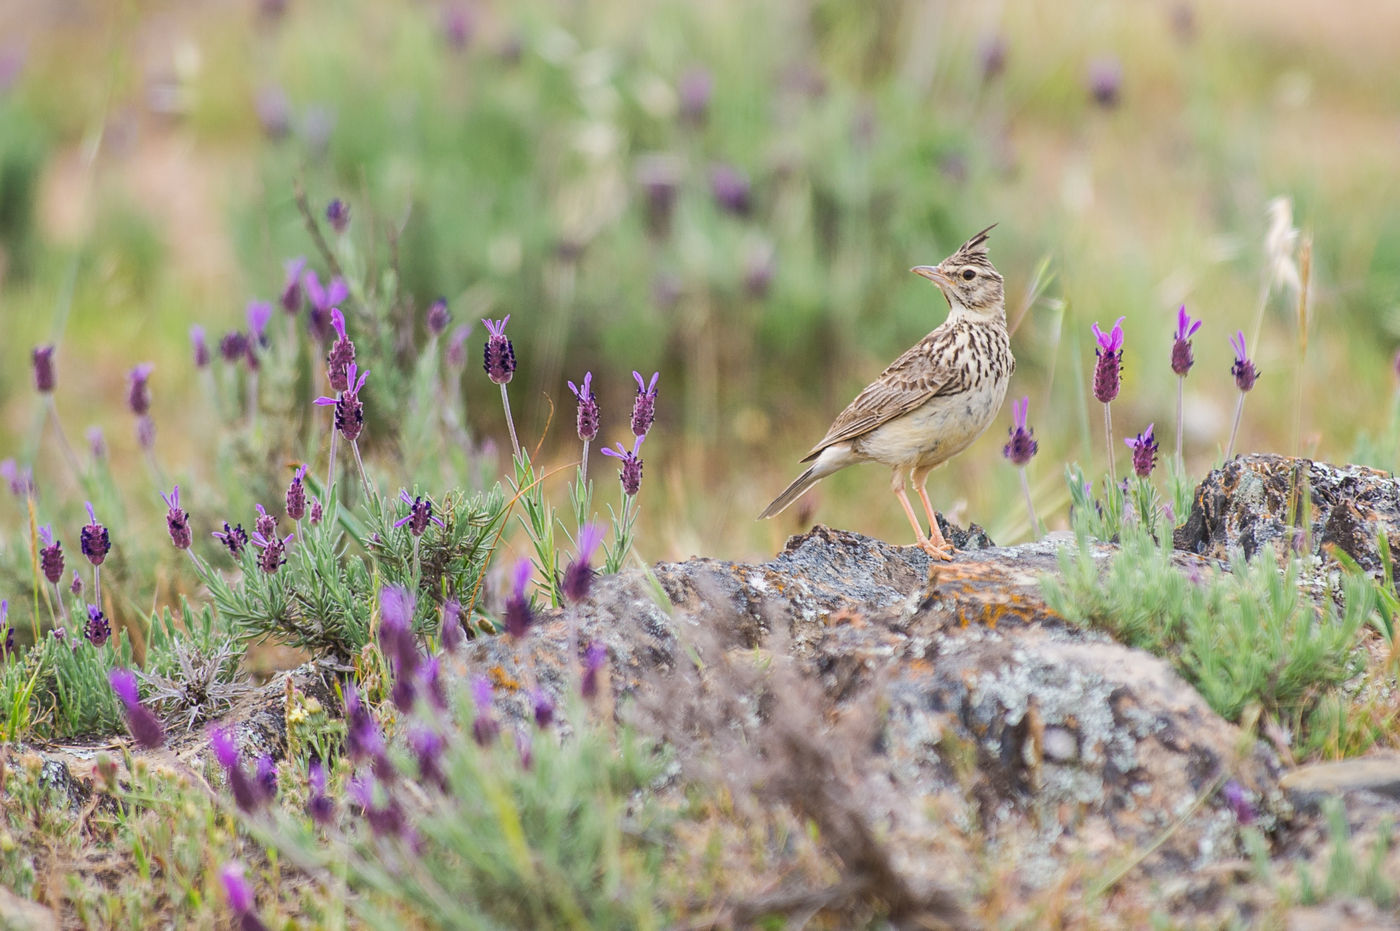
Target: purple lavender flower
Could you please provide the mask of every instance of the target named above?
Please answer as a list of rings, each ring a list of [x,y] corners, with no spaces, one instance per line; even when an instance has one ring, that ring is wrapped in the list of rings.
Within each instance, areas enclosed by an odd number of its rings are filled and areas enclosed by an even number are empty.
[[[449,784],[439,762],[445,747],[445,742],[441,736],[431,729],[424,727],[419,727],[410,731],[408,738],[409,745],[415,755],[420,776],[423,782],[435,786],[441,791],[446,792]]]
[[[532,565],[528,559],[521,559],[516,565],[512,574],[513,583],[511,593],[506,602],[504,622],[507,633],[518,641],[526,636],[534,621],[533,613],[527,593],[527,586],[532,573]]]
[[[240,524],[231,527],[229,523],[225,520],[222,532],[215,531],[212,535],[223,543],[234,558],[238,559],[242,552],[246,547],[249,541],[248,534]]]
[[[239,861],[230,861],[221,868],[219,875],[229,903],[230,910],[236,920],[239,931],[267,931],[266,925],[259,919],[254,909],[254,899],[253,894],[244,876],[244,867]]]
[[[271,304],[265,301],[250,301],[246,307],[246,316],[250,341],[263,346],[267,346],[266,328],[271,319],[273,311]]]
[[[1106,404],[1115,399],[1119,393],[1122,349],[1124,341],[1122,322],[1125,318],[1120,316],[1111,331],[1105,334],[1095,322],[1092,328],[1098,344],[1095,351],[1097,359],[1093,383],[1093,392],[1096,399]]]
[[[978,48],[978,57],[983,81],[989,83],[1001,75],[1005,69],[1007,54],[1007,42],[1003,36],[995,34],[983,39]]]
[[[1248,796],[1248,793],[1240,783],[1235,780],[1230,779],[1221,790],[1221,794],[1227,805],[1235,816],[1239,824],[1247,826],[1253,822],[1258,815]]]
[[[149,416],[142,416],[137,419],[136,434],[138,445],[145,450],[151,450],[154,445],[156,431],[154,420]]]
[[[713,78],[709,71],[700,67],[692,67],[683,73],[678,82],[679,111],[682,121],[692,125],[703,125],[706,121],[713,92]]]
[[[404,813],[397,799],[391,796],[387,796],[383,805],[375,805],[374,786],[370,779],[361,775],[352,779],[348,788],[353,802],[367,822],[375,836],[381,838],[397,837],[404,833],[406,826]]]
[[[579,438],[586,442],[593,440],[598,434],[600,422],[599,408],[594,394],[591,388],[591,372],[587,372],[583,378],[581,388],[570,381],[566,384],[577,399],[577,430]]]
[[[378,724],[366,705],[360,698],[353,684],[347,684],[344,693],[344,702],[347,728],[346,743],[346,753],[352,763],[358,764],[370,759],[374,759],[382,755],[384,748],[383,736]]]
[[[673,155],[652,154],[640,157],[637,162],[636,177],[645,198],[647,231],[653,237],[664,240],[670,235],[673,215],[681,180],[681,161]]]
[[[276,572],[278,568],[286,562],[286,546],[293,538],[294,534],[289,534],[280,539],[274,534],[267,536],[255,531],[252,535],[251,542],[263,551],[258,555],[258,566],[264,573],[271,574]]]
[[[1184,304],[1179,308],[1177,327],[1174,336],[1174,341],[1171,353],[1171,369],[1179,376],[1186,376],[1194,362],[1191,339],[1203,323],[1199,320],[1194,321],[1187,313]]]
[[[323,518],[323,507],[318,497],[312,495],[309,499],[309,508],[308,515],[310,523],[314,526],[320,524]]]
[[[306,513],[306,494],[303,480],[308,466],[302,463],[295,472],[286,492],[285,503],[286,514],[291,520],[300,521]]]
[[[484,676],[478,675],[471,680],[472,695],[477,711],[473,724],[473,738],[479,746],[486,747],[498,738],[500,731],[500,725],[493,713],[493,692],[490,680]]]
[[[215,726],[210,729],[209,736],[211,749],[217,761],[224,770],[236,804],[246,814],[252,814],[262,807],[264,800],[263,791],[248,775],[244,768],[232,731],[222,727]]]
[[[210,351],[207,343],[205,329],[201,326],[195,325],[190,328],[190,338],[192,346],[194,364],[198,368],[204,368],[208,366],[211,360]]]
[[[448,708],[448,700],[444,683],[441,674],[441,667],[438,658],[434,656],[429,656],[420,663],[418,677],[419,683],[431,704],[440,712],[446,712]]]
[[[409,713],[416,701],[416,691],[413,678],[421,660],[412,628],[415,605],[414,596],[403,586],[391,586],[382,587],[380,594],[380,617],[379,640],[382,651],[390,660],[394,681],[391,696],[402,712]]]
[[[235,363],[245,358],[248,346],[247,337],[240,331],[230,331],[221,338],[219,346],[221,356],[227,363]]]
[[[326,218],[337,234],[343,234],[348,227],[350,220],[350,207],[338,197],[330,201],[326,209]]]
[[[92,503],[87,501],[86,505],[90,520],[89,524],[83,526],[80,532],[80,545],[81,551],[94,566],[100,566],[110,550],[110,537],[106,527],[97,522]]]
[[[455,650],[464,638],[464,634],[461,614],[462,610],[461,603],[456,599],[449,599],[444,604],[440,632],[440,638],[443,649],[450,652]]]
[[[256,784],[264,801],[269,802],[276,798],[278,786],[278,767],[270,754],[264,754],[257,760],[255,775]]]
[[[39,552],[41,570],[48,581],[56,586],[61,579],[64,568],[64,558],[61,543],[54,539],[50,525],[44,525],[37,530],[44,545]]]
[[[522,770],[529,771],[533,766],[533,743],[531,735],[518,728],[515,734],[516,747]]]
[[[595,523],[585,524],[580,530],[578,537],[578,557],[568,565],[563,576],[562,589],[565,597],[572,602],[580,601],[587,597],[595,573],[590,564],[593,553],[602,541],[604,534],[602,527]]]
[[[355,361],[356,351],[354,343],[348,336],[345,319],[340,310],[333,308],[330,312],[331,325],[337,334],[337,338],[327,354],[327,374],[332,390],[339,392],[345,391],[349,383],[349,366]]]
[[[150,396],[148,382],[149,377],[154,368],[153,363],[143,363],[134,367],[129,374],[129,384],[128,405],[131,411],[139,417],[147,415],[150,405]]]
[[[8,611],[8,601],[0,598],[0,632],[4,632],[0,639],[0,658],[7,658],[14,655],[15,647],[13,626],[9,624],[7,619]]]
[[[447,328],[451,321],[451,317],[446,298],[439,296],[430,306],[426,315],[426,326],[429,333],[435,337],[440,336]]]
[[[70,586],[70,592],[75,596],[81,596],[84,586],[82,579],[77,570],[74,569]]]
[[[20,468],[12,458],[0,462],[0,477],[6,481],[11,492],[15,497],[23,499],[33,496],[36,487],[31,466]]]
[[[470,326],[464,324],[455,328],[449,341],[446,356],[448,362],[453,368],[462,369],[466,364],[466,357],[465,342],[470,333]]]
[[[592,699],[597,695],[599,688],[599,674],[607,659],[607,648],[596,641],[590,644],[585,652],[584,663],[584,672],[581,685],[581,695],[586,699]]]
[[[510,318],[509,314],[499,321],[482,320],[488,331],[488,339],[484,348],[484,369],[492,382],[503,385],[510,382],[516,367],[516,361],[512,342],[505,334],[505,328]]]
[[[289,134],[291,122],[291,104],[284,91],[276,87],[264,87],[257,92],[255,100],[255,109],[259,123],[265,136],[274,140],[281,139]]]
[[[475,30],[476,23],[473,8],[463,3],[451,3],[442,10],[441,27],[443,35],[449,46],[456,52],[460,52],[466,48]]]
[[[121,668],[113,668],[108,675],[109,682],[114,692],[124,705],[129,731],[139,747],[149,750],[159,749],[165,742],[164,730],[156,716],[147,708],[140,703],[137,686],[136,676],[128,670]]]
[[[327,286],[322,286],[314,270],[307,270],[302,279],[310,309],[308,327],[314,339],[321,343],[328,337],[330,330],[332,309],[348,297],[348,288],[344,280],[338,277],[332,278]]]
[[[541,729],[548,729],[553,722],[555,714],[555,704],[547,692],[540,688],[536,687],[531,694],[534,719],[537,726]]]
[[[631,424],[634,435],[640,438],[646,435],[654,422],[659,372],[654,373],[648,384],[639,372],[634,370],[633,374],[638,386],[632,414]]]
[[[369,372],[357,373],[357,365],[351,361],[347,368],[347,388],[342,390],[338,398],[326,397],[318,397],[313,403],[319,406],[334,406],[334,425],[347,440],[354,442],[362,432],[364,419],[363,404],[359,398],[359,392],[363,387]]]
[[[1123,76],[1122,68],[1117,59],[1104,57],[1090,62],[1087,72],[1086,84],[1091,97],[1096,104],[1106,109],[1111,109],[1119,103]]]
[[[723,163],[712,165],[710,176],[712,194],[717,204],[724,210],[737,216],[747,216],[752,209],[750,183],[746,175],[733,166]]]
[[[92,426],[85,431],[85,437],[88,443],[90,454],[94,460],[106,459],[107,451],[104,434],[100,427]]]
[[[279,304],[288,315],[296,315],[300,310],[303,303],[303,289],[301,283],[301,278],[306,262],[305,257],[297,257],[284,262],[285,275],[284,282],[279,297]]]
[[[1029,399],[1026,395],[1019,401],[1013,402],[1013,410],[1015,426],[1009,429],[1009,440],[1003,448],[1003,456],[1017,466],[1025,466],[1038,451],[1038,443],[1033,437],[1033,430],[1027,427]]]
[[[316,823],[324,827],[330,824],[334,814],[334,801],[326,794],[327,778],[324,766],[319,760],[312,760],[308,767],[308,778],[309,794],[306,811]]]
[[[616,451],[605,447],[600,451],[605,455],[621,460],[620,467],[620,478],[624,493],[629,497],[634,497],[639,490],[643,471],[643,460],[637,455],[645,436],[637,436],[631,452],[626,451],[622,444],[618,442]]]
[[[102,647],[107,643],[111,635],[111,626],[105,615],[97,605],[89,604],[87,608],[88,619],[86,623],[84,633],[89,642],[96,647]]]
[[[1153,434],[1155,424],[1149,424],[1145,431],[1132,438],[1124,439],[1125,444],[1133,449],[1133,465],[1135,473],[1140,477],[1149,478],[1155,466],[1158,445]]]
[[[32,357],[33,371],[36,388],[40,393],[52,393],[56,384],[54,361],[55,346],[51,344],[37,347],[32,350]]]
[[[407,524],[412,535],[416,537],[421,536],[432,522],[445,529],[445,523],[439,518],[434,516],[432,503],[430,499],[420,496],[410,496],[406,490],[400,490],[400,500],[409,505],[409,512],[405,516],[394,522],[393,526],[397,528]]]
[[[168,532],[175,547],[179,549],[189,549],[193,542],[192,533],[188,521],[188,513],[180,507],[178,485],[176,485],[169,496],[162,494],[162,498],[168,506],[167,519]]]
[[[277,530],[278,520],[274,515],[268,513],[261,504],[255,504],[258,515],[254,524],[254,532],[267,536],[271,536],[275,535]]]
[[[1252,362],[1248,357],[1246,349],[1245,338],[1241,330],[1236,335],[1230,339],[1230,344],[1235,352],[1236,358],[1231,370],[1238,389],[1242,392],[1249,392],[1254,385],[1259,373]]]

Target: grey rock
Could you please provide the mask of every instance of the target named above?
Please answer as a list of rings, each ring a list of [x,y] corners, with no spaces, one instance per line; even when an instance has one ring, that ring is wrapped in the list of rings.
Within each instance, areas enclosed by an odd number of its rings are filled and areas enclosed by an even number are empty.
[[[1360,791],[1372,792],[1400,802],[1400,753],[1378,753],[1370,756],[1347,760],[1304,765],[1284,775],[1279,783],[1297,807],[1312,807],[1329,797],[1337,797]]]

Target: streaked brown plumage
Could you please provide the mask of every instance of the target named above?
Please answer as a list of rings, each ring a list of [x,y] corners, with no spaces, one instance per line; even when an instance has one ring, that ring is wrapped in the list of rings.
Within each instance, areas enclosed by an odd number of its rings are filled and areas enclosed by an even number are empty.
[[[919,266],[911,270],[937,284],[951,307],[948,319],[890,365],[836,419],[825,436],[804,459],[813,464],[765,509],[759,519],[775,516],[822,478],[857,462],[874,461],[892,467],[892,488],[914,528],[919,545],[932,556],[948,560],[951,548],[942,537],[925,486],[929,472],[969,446],[991,423],[1002,404],[1014,364],[1006,323],[1002,278],[989,261],[986,249],[990,226],[974,236],[937,266]],[[905,480],[912,480],[928,516],[932,539],[925,535],[905,492]]]

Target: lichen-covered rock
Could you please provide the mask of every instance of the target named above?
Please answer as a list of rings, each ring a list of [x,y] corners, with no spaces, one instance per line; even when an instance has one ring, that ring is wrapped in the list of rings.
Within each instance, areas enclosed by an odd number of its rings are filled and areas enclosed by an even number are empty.
[[[1176,548],[1217,559],[1226,559],[1236,548],[1249,557],[1268,546],[1283,556],[1292,551],[1326,556],[1329,545],[1337,546],[1373,575],[1381,570],[1377,533],[1384,533],[1393,550],[1400,541],[1400,483],[1389,473],[1358,465],[1337,466],[1312,460],[1266,454],[1253,454],[1234,458],[1209,474],[1196,491],[1190,516],[1173,534]]]

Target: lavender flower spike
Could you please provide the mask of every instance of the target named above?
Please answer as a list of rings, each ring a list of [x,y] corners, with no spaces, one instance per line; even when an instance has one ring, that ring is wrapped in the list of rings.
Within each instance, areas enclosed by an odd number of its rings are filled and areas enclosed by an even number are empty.
[[[175,548],[188,550],[193,542],[192,533],[188,521],[188,513],[180,506],[178,485],[176,485],[169,496],[162,494],[162,498],[168,505],[167,520],[168,531]]]
[[[343,234],[348,227],[350,220],[350,207],[338,197],[329,202],[326,209],[326,218],[337,234]]]
[[[483,362],[484,368],[491,381],[503,385],[511,382],[516,366],[516,361],[512,342],[505,334],[505,328],[511,318],[508,313],[504,318],[498,321],[483,318],[482,322],[487,327],[488,339],[484,347]]]
[[[1259,373],[1248,356],[1244,334],[1238,330],[1236,335],[1230,338],[1230,344],[1234,350],[1236,357],[1231,370],[1240,393],[1230,436],[1225,452],[1225,460],[1231,457],[1242,415],[1245,397],[1254,385]]]
[[[653,374],[649,384],[643,378],[639,372],[633,371],[638,388],[633,410],[631,426],[634,434],[639,437],[645,436],[654,422],[659,372]]]
[[[1033,430],[1027,427],[1029,397],[1025,396],[1018,401],[1013,402],[1013,414],[1016,425],[1009,430],[1009,441],[1003,446],[1003,456],[1017,466],[1025,466],[1038,451],[1038,443],[1033,437]]]
[[[1155,424],[1149,424],[1145,431],[1132,438],[1125,439],[1124,443],[1133,449],[1133,465],[1135,474],[1142,478],[1149,478],[1155,465],[1158,446],[1153,434]]]
[[[308,466],[302,463],[296,470],[287,490],[285,498],[285,507],[287,516],[291,519],[298,522],[305,516],[307,503],[306,494],[303,480]]]
[[[251,301],[246,308],[246,317],[251,341],[263,345],[267,345],[266,328],[271,319],[273,311],[271,304],[264,301]]]
[[[105,615],[97,605],[89,604],[87,609],[88,619],[84,631],[86,637],[91,644],[96,647],[101,647],[105,645],[111,636],[111,627]]]
[[[64,559],[61,542],[54,539],[50,525],[43,525],[37,530],[44,545],[39,552],[41,569],[47,581],[56,586],[60,582],[64,568]]]
[[[54,391],[56,384],[56,378],[53,359],[55,347],[52,343],[44,346],[39,346],[32,350],[32,358],[33,370],[36,388],[41,393],[48,394]]]
[[[280,539],[274,534],[267,536],[255,531],[252,535],[252,543],[263,551],[258,555],[258,564],[264,573],[271,574],[276,572],[278,568],[286,562],[286,547],[295,535],[289,534]]]
[[[96,520],[95,514],[92,503],[87,501],[86,506],[91,521],[80,530],[80,547],[82,552],[94,566],[100,566],[104,560],[110,549],[110,537],[107,529]]]
[[[645,437],[639,435],[635,440],[633,449],[630,453],[618,442],[616,451],[605,447],[600,451],[605,455],[621,460],[620,467],[620,478],[624,492],[627,497],[635,497],[639,489],[642,478],[643,466],[643,461],[637,454]]]
[[[433,506],[431,500],[422,496],[410,496],[407,491],[401,489],[400,500],[409,505],[409,513],[395,522],[393,526],[397,528],[407,524],[412,535],[418,538],[425,532],[430,522],[436,524],[441,528],[445,528],[445,523],[433,514]]]
[[[484,747],[495,741],[500,733],[500,725],[493,713],[493,692],[490,680],[484,676],[478,675],[472,679],[471,685],[473,700],[478,710],[473,725],[473,738],[478,745]]]
[[[164,745],[165,739],[163,728],[156,716],[140,702],[137,687],[136,676],[128,670],[120,668],[113,668],[108,675],[109,682],[114,692],[124,705],[129,730],[133,738],[140,747],[149,750],[158,749]]]
[[[427,312],[425,323],[429,334],[435,337],[441,336],[446,330],[451,321],[451,317],[446,298],[439,296],[430,306]]]
[[[225,520],[222,532],[215,531],[212,535],[223,543],[235,559],[239,558],[240,554],[249,542],[248,534],[240,524],[232,526]]]
[[[1178,318],[1171,355],[1171,367],[1174,373],[1183,377],[1188,373],[1194,362],[1191,342],[1191,338],[1201,327],[1203,321],[1192,319],[1186,312],[1184,303],[1178,310]]]
[[[279,296],[279,304],[288,315],[295,315],[300,311],[303,301],[303,289],[301,283],[301,277],[306,261],[302,256],[288,260],[284,263],[285,275],[283,286]]]
[[[1124,335],[1121,325],[1124,317],[1120,316],[1109,333],[1104,333],[1095,322],[1092,329],[1097,341],[1096,354],[1097,358],[1092,388],[1095,398],[1103,404],[1108,467],[1110,478],[1116,474],[1110,403],[1117,397],[1120,387],[1121,364]]]
[[[534,621],[533,613],[527,591],[528,584],[532,573],[532,566],[529,559],[521,559],[516,565],[512,573],[512,586],[511,593],[506,602],[504,622],[507,633],[517,641],[522,640],[528,633]]]
[[[143,363],[134,367],[129,374],[130,384],[128,398],[128,405],[132,412],[139,417],[144,416],[148,413],[150,405],[150,396],[148,382],[149,377],[154,368],[153,363]]]
[[[336,428],[347,440],[354,442],[361,433],[363,426],[363,405],[358,396],[369,374],[368,370],[357,375],[357,365],[351,361],[347,368],[347,386],[341,393],[339,398],[320,396],[313,403],[319,406],[335,406],[334,423]]]
[[[344,316],[339,309],[331,309],[330,314],[331,324],[338,337],[329,350],[327,357],[327,374],[332,389],[338,392],[345,391],[350,383],[348,372],[349,365],[355,361],[356,352],[354,344],[348,335]]]
[[[577,386],[570,380],[567,385],[578,401],[577,415],[577,430],[579,438],[586,443],[597,437],[600,424],[599,410],[595,395],[591,387],[592,371],[585,373],[581,386]]]
[[[210,352],[207,342],[205,330],[202,326],[195,325],[190,328],[190,337],[192,346],[193,360],[196,368],[205,368],[209,365],[211,358]]]
[[[581,685],[581,695],[586,699],[592,699],[597,695],[599,688],[599,674],[607,659],[607,648],[596,641],[590,644],[585,652],[583,677]]]
[[[239,861],[230,861],[221,868],[219,876],[239,931],[267,931],[267,927],[258,917],[254,909],[253,894],[244,876],[244,867]]]
[[[587,597],[595,573],[590,564],[592,556],[604,537],[604,531],[600,524],[592,523],[583,526],[578,533],[578,557],[566,567],[562,584],[563,595],[570,601],[577,602]]]

